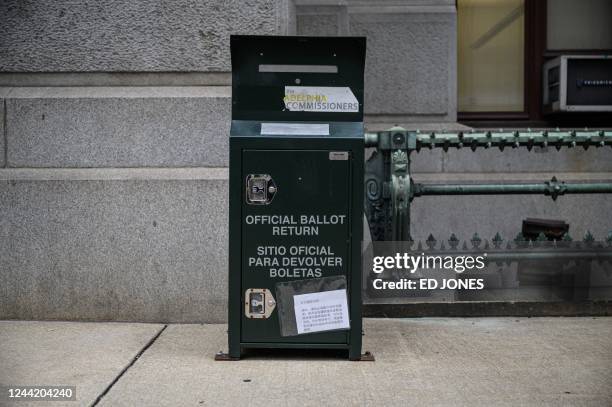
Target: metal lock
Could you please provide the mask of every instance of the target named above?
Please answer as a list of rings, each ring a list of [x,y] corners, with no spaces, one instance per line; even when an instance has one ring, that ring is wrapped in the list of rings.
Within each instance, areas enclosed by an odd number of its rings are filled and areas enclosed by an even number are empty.
[[[275,308],[276,302],[270,290],[266,289],[251,288],[246,290],[244,299],[245,307],[245,314],[247,318],[266,319],[271,315]]]
[[[266,174],[249,174],[246,179],[246,200],[248,204],[257,205],[267,205],[271,203],[277,191],[276,185],[270,175]]]

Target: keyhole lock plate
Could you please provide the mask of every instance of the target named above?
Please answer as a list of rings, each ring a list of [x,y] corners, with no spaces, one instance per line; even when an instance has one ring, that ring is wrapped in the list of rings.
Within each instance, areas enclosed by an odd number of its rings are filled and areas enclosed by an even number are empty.
[[[250,288],[245,291],[244,301],[245,309],[245,315],[247,318],[258,319],[268,319],[276,307],[276,302],[272,294],[269,289]]]
[[[267,174],[249,174],[246,179],[246,203],[253,205],[267,205],[271,203],[277,191],[277,188],[271,176]]]

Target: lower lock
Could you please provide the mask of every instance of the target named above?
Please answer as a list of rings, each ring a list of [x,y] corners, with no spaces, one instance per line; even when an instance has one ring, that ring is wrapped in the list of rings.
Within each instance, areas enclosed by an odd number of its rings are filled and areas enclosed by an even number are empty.
[[[258,319],[268,319],[276,307],[276,302],[270,290],[257,288],[250,288],[245,291],[244,301],[245,309],[245,315],[247,318]]]

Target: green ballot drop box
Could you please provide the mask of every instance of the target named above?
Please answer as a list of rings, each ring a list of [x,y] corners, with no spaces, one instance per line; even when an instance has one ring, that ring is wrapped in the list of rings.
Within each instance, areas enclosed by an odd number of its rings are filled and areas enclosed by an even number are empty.
[[[361,361],[362,329],[361,306],[361,249],[363,226],[364,129],[363,114],[365,39],[353,37],[329,37],[231,36],[232,73],[232,117],[230,137],[229,192],[229,354],[218,354],[219,359],[239,359],[246,349],[267,348],[331,349],[346,350],[349,359]]]

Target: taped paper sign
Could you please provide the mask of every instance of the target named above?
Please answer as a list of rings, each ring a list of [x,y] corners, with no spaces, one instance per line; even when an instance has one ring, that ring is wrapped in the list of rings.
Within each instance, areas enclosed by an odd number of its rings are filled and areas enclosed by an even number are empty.
[[[298,295],[294,295],[294,306],[297,329],[298,334],[344,329],[350,329],[346,289],[335,290]]]
[[[329,136],[329,123],[320,124],[322,123],[262,123],[260,135],[314,135]]]
[[[349,87],[321,87],[299,86],[285,86],[285,93],[284,100],[285,108],[290,111],[321,112],[359,112],[359,103]]]

